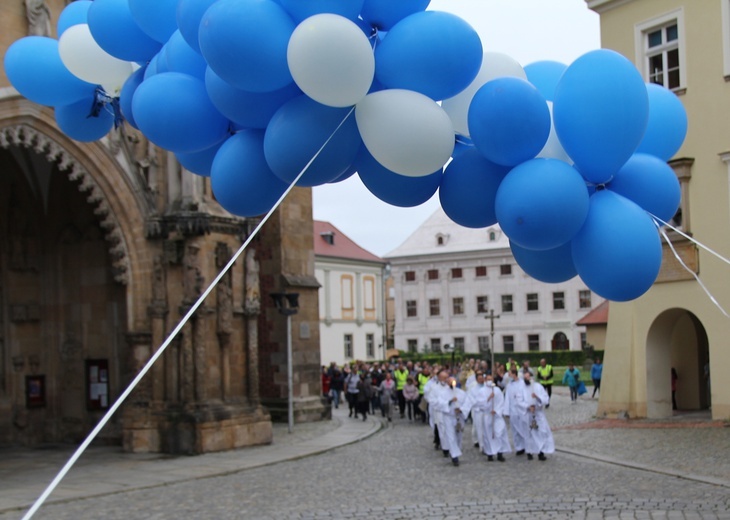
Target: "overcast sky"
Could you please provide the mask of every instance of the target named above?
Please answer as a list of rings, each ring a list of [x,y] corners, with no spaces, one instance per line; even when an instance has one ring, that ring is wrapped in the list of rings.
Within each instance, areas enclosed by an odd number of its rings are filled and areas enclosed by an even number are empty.
[[[451,12],[461,17],[471,24],[479,34],[485,51],[506,53],[523,65],[542,60],[553,60],[568,64],[584,53],[600,47],[599,16],[588,9],[585,0],[432,0],[429,9]],[[427,202],[415,208],[397,208],[382,202],[367,191],[355,174],[346,181],[313,188],[314,219],[329,221],[361,246],[376,255],[383,256],[397,247],[439,207],[437,194]]]

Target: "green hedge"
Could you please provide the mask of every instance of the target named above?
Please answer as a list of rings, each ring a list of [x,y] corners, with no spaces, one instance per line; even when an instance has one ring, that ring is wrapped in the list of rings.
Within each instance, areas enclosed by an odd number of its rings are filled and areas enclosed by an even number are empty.
[[[603,359],[604,351],[600,350],[594,350],[586,351],[582,350],[580,351],[525,352],[511,353],[495,353],[495,361],[504,364],[510,357],[521,365],[523,361],[529,360],[532,367],[538,366],[541,359],[545,358],[548,364],[555,366],[566,366],[571,363],[582,367],[586,362],[590,363],[597,357]],[[436,362],[441,363],[451,363],[452,357],[452,353],[442,353],[414,354],[401,351],[400,359],[404,361],[427,361],[432,364]],[[489,359],[487,355],[473,354],[470,353],[466,354],[456,352],[453,358],[457,363],[469,359]]]

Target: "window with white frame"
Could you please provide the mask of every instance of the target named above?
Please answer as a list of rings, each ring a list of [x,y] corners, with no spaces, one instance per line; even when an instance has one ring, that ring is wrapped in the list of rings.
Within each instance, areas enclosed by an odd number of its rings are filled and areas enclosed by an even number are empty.
[[[417,317],[417,301],[415,300],[407,300],[406,303],[406,316],[409,317]]]
[[[344,350],[345,358],[349,359],[353,358],[353,334],[344,334]]]
[[[526,296],[526,304],[527,302],[526,311],[539,311],[539,300],[538,293],[528,293]]]
[[[579,290],[579,309],[589,309],[592,307],[591,296],[591,290]]]
[[[640,68],[646,81],[661,85],[671,90],[676,91],[686,88],[686,70],[684,31],[684,12],[681,8],[636,25],[635,30],[637,63],[641,64]]]
[[[531,351],[539,351],[540,349],[540,336],[537,334],[529,334],[528,337],[528,350]]]
[[[553,292],[553,310],[565,310],[565,293],[561,291],[562,292]]]
[[[490,337],[488,336],[480,336],[476,339],[478,339],[478,347],[480,352],[485,352],[489,350],[490,346]]]
[[[430,299],[429,302],[429,316],[440,316],[440,300],[438,299]]]
[[[374,334],[370,333],[369,332],[366,336],[366,353],[367,357],[372,358],[375,356]]]
[[[408,352],[411,353],[417,353],[418,349],[418,343],[417,339],[408,339],[407,342],[408,348]]]
[[[430,340],[430,344],[431,352],[433,352],[440,353],[442,349],[441,348],[441,339],[439,338],[431,338]]]
[[[505,335],[502,337],[503,341],[503,351],[506,352],[514,352],[514,336],[512,335]]]
[[[477,313],[484,314],[489,312],[489,307],[488,296],[476,296],[477,309]]]
[[[452,299],[452,309],[453,315],[463,315],[464,313],[464,298],[462,297],[456,297]]]
[[[454,351],[459,352],[464,352],[465,350],[465,338],[463,337],[455,337],[453,338],[454,342]]]

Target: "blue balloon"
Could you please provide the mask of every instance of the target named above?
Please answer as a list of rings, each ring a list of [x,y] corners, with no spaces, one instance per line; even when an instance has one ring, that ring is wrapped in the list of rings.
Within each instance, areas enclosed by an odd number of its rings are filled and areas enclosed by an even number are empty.
[[[268,212],[286,190],[288,186],[270,170],[263,153],[264,139],[263,132],[259,130],[244,130],[237,133],[224,142],[214,159],[211,171],[211,186],[217,201],[228,211],[238,216],[251,217]]]
[[[81,24],[86,24],[88,11],[92,3],[92,0],[76,0],[67,5],[62,11],[57,22],[57,38],[60,38],[63,33],[70,27]]]
[[[307,96],[302,95],[287,102],[273,116],[266,130],[264,144],[264,150],[267,161],[274,173],[287,183],[291,183],[315,156],[322,146],[332,137],[298,182],[298,186],[314,186],[330,182],[343,174],[352,163],[362,143],[354,116],[350,108],[335,108],[319,104]]]
[[[114,123],[114,115],[110,108],[105,107],[100,110],[97,116],[91,116],[93,102],[93,98],[88,98],[90,99],[77,102],[71,105],[55,107],[55,118],[59,128],[68,136],[77,141],[82,142],[91,142],[96,141],[102,138],[110,131]]]
[[[160,54],[157,54],[151,58],[149,62],[144,69],[145,70],[144,77],[145,80],[150,78],[158,73],[158,60],[160,60]]]
[[[146,76],[146,71],[144,66],[133,73],[125,82],[121,90],[119,102],[121,112],[125,120],[134,128],[139,130],[134,118],[132,106],[133,97],[137,89],[142,83]]]
[[[635,151],[645,132],[649,110],[648,96],[642,77],[631,62],[617,52],[602,49],[586,53],[570,65],[561,78],[555,92],[553,111],[554,126],[562,146],[574,162],[577,170],[589,181],[598,184],[607,182]]]
[[[88,11],[88,23],[92,36],[99,46],[109,54],[121,60],[139,62],[147,62],[161,49],[161,43],[154,40],[142,31],[133,18],[129,8],[128,0],[94,0]]]
[[[502,180],[509,172],[509,168],[497,165],[484,158],[474,147],[468,149],[453,159],[445,169],[439,190],[439,195],[441,206],[450,219],[460,225],[472,228],[481,228],[493,225],[498,221],[495,212],[495,202],[497,190]]]
[[[201,51],[211,69],[225,81],[240,89],[255,92],[265,92],[281,89],[293,81],[287,62],[287,50],[289,40],[295,28],[295,24],[282,7],[270,0],[219,0],[206,11],[202,19],[199,32],[199,40]]]
[[[610,191],[617,193],[629,199],[648,212],[668,223],[676,213],[681,201],[681,190],[679,181],[673,169],[663,160],[648,154],[637,153],[632,156],[613,178],[607,186]]]
[[[206,177],[210,177],[211,174],[212,164],[218,151],[224,143],[226,141],[222,141],[207,149],[201,151],[188,153],[176,153],[175,156],[182,166],[189,171],[195,174]]]
[[[584,225],[572,242],[573,260],[578,273],[586,285],[600,296],[613,301],[628,301],[639,297],[649,289],[657,278],[662,263],[662,246],[656,227],[644,210],[629,200],[608,190],[599,190],[591,197],[590,210]]]
[[[369,152],[363,145],[355,161],[359,177],[367,189],[379,199],[391,205],[399,207],[415,207],[429,200],[436,193],[444,174],[441,169],[429,175],[418,177],[411,177],[398,174],[382,166]]]
[[[559,283],[567,281],[575,277],[577,273],[572,256],[572,242],[568,242],[554,249],[539,251],[526,249],[510,241],[510,247],[517,263],[523,271],[536,280],[546,283]]]
[[[637,152],[650,154],[666,161],[670,160],[679,150],[686,136],[688,124],[687,116],[684,106],[676,94],[660,85],[649,83],[646,85],[649,102],[649,116],[646,131],[642,140],[636,150]]]
[[[65,106],[84,99],[92,99],[97,87],[81,80],[69,72],[61,60],[59,53],[57,40],[46,37],[36,36],[28,36],[15,41],[9,47],[4,58],[4,69],[9,81],[21,95],[38,104],[49,106]]]
[[[524,67],[527,78],[530,83],[534,85],[547,101],[553,101],[555,90],[560,79],[567,68],[567,65],[554,61],[545,60],[532,63]]]
[[[442,100],[456,95],[470,85],[480,70],[483,54],[481,41],[477,33],[466,21],[450,13],[434,11],[426,11],[413,14],[402,20],[389,31],[387,37],[375,47],[376,67],[376,79],[388,88],[413,90],[428,96],[435,100]]]
[[[191,48],[200,53],[199,34],[200,23],[207,9],[214,4],[217,0],[179,0],[176,14],[177,24],[182,35]]]
[[[211,100],[218,110],[229,119],[235,123],[245,128],[256,128],[265,129],[276,111],[289,100],[302,95],[301,91],[294,82],[281,89],[269,92],[257,93],[244,91],[236,88],[221,79],[208,67],[205,74],[206,89]]]
[[[199,151],[210,147],[224,139],[229,129],[229,122],[215,108],[207,96],[203,82],[191,76],[173,72],[159,73],[141,83],[135,92],[132,103],[134,118],[140,130],[155,144],[173,152],[184,153]]]
[[[430,0],[365,0],[361,13],[362,19],[372,26],[380,30],[388,31],[400,21],[411,14],[424,11],[430,3]]]
[[[478,150],[490,161],[506,166],[514,166],[535,157],[543,148],[550,134],[551,122],[550,111],[544,98],[535,87],[523,79],[511,77],[500,77],[488,82],[477,91],[473,98],[468,111],[468,124],[470,136]]]
[[[578,172],[568,164],[555,159],[533,159],[514,168],[502,181],[497,192],[496,201],[496,213],[500,226],[511,241],[524,248],[535,250],[546,250],[556,248],[571,240],[584,223],[589,207],[589,197],[585,182]]]
[[[348,167],[346,171],[335,179],[329,182],[331,184],[338,183],[343,181],[349,178],[356,173],[357,173],[357,169],[355,163],[354,163]]]
[[[278,0],[277,2],[285,9],[296,23],[299,23],[305,19],[314,15],[324,13],[331,13],[339,15],[354,21],[358,19],[358,16],[363,6],[364,0],[309,0],[305,1],[299,0]]]
[[[203,57],[189,46],[179,31],[175,31],[167,42],[164,47],[164,54],[167,70],[171,72],[179,72],[191,75],[204,81],[207,65]]]
[[[177,22],[176,17],[178,0],[128,0],[129,4],[129,9],[134,20],[143,32],[153,39],[161,43],[165,43],[177,29]]]

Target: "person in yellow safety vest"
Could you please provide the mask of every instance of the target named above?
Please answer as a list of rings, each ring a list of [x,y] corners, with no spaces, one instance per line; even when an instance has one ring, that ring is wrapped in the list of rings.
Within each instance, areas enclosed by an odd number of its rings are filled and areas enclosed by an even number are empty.
[[[517,364],[515,361],[514,362],[510,356],[505,364],[505,369],[508,374],[511,370],[512,366],[517,366]]]
[[[427,418],[427,414],[420,405],[420,403],[423,398],[425,385],[429,381],[430,377],[430,371],[428,366],[426,365],[421,372],[418,373],[417,378],[417,384],[419,391],[419,396],[416,402],[415,408],[417,416],[417,418],[419,414],[423,422],[425,425]]]
[[[393,374],[396,384],[396,393],[398,401],[400,416],[400,418],[404,418],[405,414],[405,404],[406,406],[405,398],[403,394],[403,389],[406,383],[409,373],[408,369],[404,366],[402,362],[399,362],[398,367],[394,370]]]
[[[548,398],[551,398],[552,390],[553,382],[554,384],[553,368],[551,365],[546,363],[546,359],[540,359],[540,365],[537,369],[538,375],[537,379],[539,383],[543,385],[548,395]],[[545,406],[548,408],[549,404]]]

